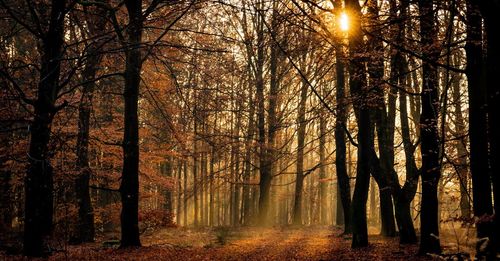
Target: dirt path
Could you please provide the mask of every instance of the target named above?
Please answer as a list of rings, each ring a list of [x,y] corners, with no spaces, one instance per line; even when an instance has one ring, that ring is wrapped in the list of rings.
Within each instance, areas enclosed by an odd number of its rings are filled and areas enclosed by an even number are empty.
[[[396,239],[387,239],[377,236],[370,237],[372,242],[370,247],[364,249],[352,250],[350,246],[351,241],[349,237],[344,237],[340,236],[341,232],[337,230],[322,228],[308,228],[310,229],[269,230],[251,231],[245,234],[241,238],[231,241],[228,245],[221,247],[213,248],[206,251],[206,260],[319,260],[423,260],[415,256],[416,250],[415,246],[406,246],[400,247]]]
[[[217,259],[239,260],[244,258],[248,260],[291,260],[295,259],[314,260],[325,260],[328,256],[328,245],[331,245],[328,236],[328,230],[315,230],[313,234],[311,230],[262,230],[258,231],[246,233],[240,238],[230,241],[226,246],[212,249],[210,255]]]
[[[120,250],[122,249],[104,248],[99,243],[81,246],[70,246],[67,251],[54,254],[49,260],[178,260],[182,261],[195,260],[253,260],[257,261],[272,260],[408,260],[425,260],[415,256],[417,246],[399,246],[396,238],[390,239],[374,236],[370,237],[371,245],[367,248],[352,250],[350,246],[350,238],[340,236],[340,230],[326,227],[290,229],[264,229],[248,228],[235,230],[207,230],[167,229],[142,237],[144,248]],[[8,260],[20,260],[20,257],[4,257]]]

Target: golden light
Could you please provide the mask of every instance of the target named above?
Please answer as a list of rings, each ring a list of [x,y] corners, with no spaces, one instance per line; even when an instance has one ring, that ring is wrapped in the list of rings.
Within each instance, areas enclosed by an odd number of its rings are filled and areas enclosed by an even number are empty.
[[[339,18],[339,22],[340,28],[342,31],[348,31],[349,27],[349,19],[348,15],[344,12],[342,12]]]

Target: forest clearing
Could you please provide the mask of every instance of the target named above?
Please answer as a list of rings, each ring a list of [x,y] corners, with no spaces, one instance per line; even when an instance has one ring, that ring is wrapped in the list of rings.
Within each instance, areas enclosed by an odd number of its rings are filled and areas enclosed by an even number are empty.
[[[451,260],[500,260],[500,63],[500,0],[0,0],[0,259],[99,260]]]

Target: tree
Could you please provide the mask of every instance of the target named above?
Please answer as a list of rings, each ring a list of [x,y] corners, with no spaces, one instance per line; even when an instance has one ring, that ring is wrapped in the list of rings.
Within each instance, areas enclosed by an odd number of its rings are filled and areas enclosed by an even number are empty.
[[[468,81],[469,107],[469,121],[470,159],[470,168],[473,191],[473,208],[474,216],[482,218],[482,221],[477,223],[477,239],[491,237],[492,229],[492,224],[485,217],[493,214],[493,210],[491,194],[491,180],[488,174],[490,171],[488,159],[485,155],[488,155],[488,140],[483,138],[487,136],[487,119],[485,107],[486,101],[486,87],[483,79],[485,63],[482,45],[482,19],[480,14],[478,1],[472,0],[467,0],[467,36],[465,48],[467,61],[466,74]],[[476,251],[479,255],[483,255],[486,249],[481,249],[482,242],[478,242]]]
[[[139,184],[139,130],[138,107],[139,89],[141,78],[140,78],[142,63],[141,46],[143,26],[142,0],[127,0],[125,4],[127,11],[129,22],[127,29],[127,37],[124,41],[125,53],[125,66],[124,77],[125,81],[123,94],[125,103],[124,116],[125,121],[123,143],[123,169],[120,189],[120,193],[122,202],[121,221],[121,238],[120,247],[140,246],[138,218]]]
[[[407,87],[410,85],[408,63],[406,58],[401,51],[393,47],[391,59],[391,79],[396,86],[404,86],[404,90],[399,91],[400,118],[401,126],[401,133],[405,156],[405,164],[406,176],[405,183],[401,186],[393,166],[394,164],[394,152],[392,149],[392,160],[391,164],[387,166],[389,170],[389,176],[395,207],[395,214],[398,225],[400,239],[400,243],[404,244],[408,243],[412,244],[417,242],[417,238],[414,227],[410,209],[412,200],[414,199],[418,185],[419,171],[416,165],[414,154],[417,146],[413,143],[410,133],[410,129],[406,90],[411,89]],[[404,43],[404,36],[406,32],[406,23],[408,12],[409,1],[403,1],[399,7],[399,15],[395,1],[391,1],[391,8],[390,12],[392,21],[400,21],[393,26],[394,42],[399,43]],[[396,87],[392,87],[389,96],[389,111],[395,114],[395,104],[397,93]],[[394,146],[393,140],[390,146]],[[392,141],[394,138],[394,133],[392,135]]]
[[[300,98],[298,106],[297,119],[298,130],[297,131],[297,144],[298,142],[297,155],[296,177],[295,186],[294,205],[293,212],[293,225],[302,225],[302,194],[304,179],[304,153],[306,125],[307,124],[305,116],[308,85],[304,82],[302,82],[300,90]],[[304,55],[304,60],[306,60],[305,57],[307,55]]]
[[[351,27],[348,40],[349,40],[350,63],[349,66],[349,81],[351,93],[355,99],[354,106],[358,127],[358,145],[357,170],[356,181],[352,200],[351,211],[352,231],[353,235],[352,242],[352,248],[368,246],[368,237],[366,213],[366,204],[368,196],[369,183],[371,160],[370,148],[373,148],[373,132],[370,117],[370,106],[368,97],[369,91],[366,82],[365,60],[362,55],[364,48],[363,34],[361,28],[361,8],[357,0],[346,0],[346,8],[351,15]]]
[[[487,110],[488,136],[490,151],[490,156],[491,176],[493,192],[494,210],[495,213],[500,213],[500,204],[495,203],[500,201],[500,137],[498,134],[500,130],[500,88],[495,79],[500,72],[500,51],[498,47],[500,43],[500,33],[493,27],[500,22],[497,12],[500,11],[500,1],[479,2],[481,13],[484,19],[487,45],[486,52],[486,78]],[[491,256],[496,258],[500,248],[500,215],[496,214],[493,221],[493,230],[491,241]]]
[[[344,53],[341,46],[335,50],[336,59],[336,63],[335,67],[336,71],[336,97],[337,103],[336,110],[336,121],[334,133],[335,140],[336,154],[335,161],[336,173],[338,184],[337,188],[339,192],[337,195],[340,196],[340,201],[342,206],[344,231],[347,234],[351,232],[350,212],[351,204],[350,179],[347,172],[346,157],[347,152],[346,145],[346,135],[345,130],[347,125],[348,109],[348,104],[345,95],[345,78]]]
[[[0,2],[3,8],[8,11],[10,17],[32,34],[40,43],[39,53],[40,57],[39,65],[40,71],[36,91],[37,95],[36,100],[30,100],[22,93],[23,101],[33,106],[34,111],[30,129],[30,139],[28,155],[28,167],[25,180],[25,212],[23,253],[28,256],[39,257],[47,254],[44,242],[52,231],[53,207],[53,174],[49,156],[50,152],[48,147],[51,136],[51,124],[56,113],[63,108],[65,104],[57,105],[57,99],[62,86],[59,85],[61,70],[61,61],[64,54],[63,48],[64,42],[64,26],[66,14],[71,8],[65,0],[26,6],[22,7],[26,10],[13,10],[12,4],[5,1]],[[7,78],[21,92],[20,88],[15,81],[2,71],[3,77]],[[23,14],[30,13],[29,21],[27,24],[24,17],[19,16]],[[31,22],[41,23],[35,26],[31,26]],[[37,12],[39,8],[46,12]]]
[[[84,7],[85,20],[88,31],[88,38],[93,38],[97,37],[96,40],[90,42],[87,51],[87,59],[82,74],[82,98],[78,110],[78,132],[76,149],[77,161],[77,166],[79,174],[75,181],[75,190],[78,203],[78,224],[77,241],[82,242],[92,242],[94,239],[94,217],[89,186],[90,179],[92,172],[89,165],[89,144],[90,122],[90,116],[92,107],[94,91],[96,87],[96,78],[98,70],[98,66],[101,61],[103,55],[98,52],[107,40],[99,35],[106,29],[106,16],[108,12],[105,8],[99,7]]]
[[[435,16],[434,2],[421,0],[418,3],[420,18],[420,25],[421,47],[426,58],[422,62],[422,74],[423,84],[421,96],[422,112],[420,120],[421,145],[422,163],[421,171],[422,181],[422,195],[420,221],[421,219],[421,233],[419,253],[424,254],[430,253],[439,254],[441,251],[439,235],[438,200],[437,189],[441,173],[441,167],[439,159],[440,147],[437,124],[438,120],[438,78],[436,65],[441,50],[435,46],[437,37],[437,29],[434,22]]]
[[[375,105],[375,109],[372,116],[373,122],[376,126],[376,130],[379,146],[378,146],[380,158],[376,159],[376,154],[372,152],[372,164],[380,163],[376,166],[372,166],[371,172],[378,184],[379,188],[380,202],[381,234],[387,236],[395,236],[396,232],[392,199],[392,195],[391,182],[393,178],[394,152],[394,139],[395,99],[393,88],[388,96],[389,104],[386,107],[384,86],[383,82],[384,70],[383,43],[376,35],[381,34],[381,26],[378,20],[379,14],[378,5],[376,1],[367,1],[368,15],[370,23],[370,33],[368,37],[368,46],[371,58],[368,63],[368,71],[370,79],[370,85],[372,85],[375,93],[373,98]],[[375,147],[369,149],[375,151]],[[376,167],[379,171],[375,170]]]
[[[327,132],[326,128],[327,122],[327,113],[325,109],[320,109],[319,114],[319,165],[320,163],[319,172],[319,219],[320,217],[319,223],[324,225],[327,224],[327,211],[328,213],[327,202],[328,199],[327,194],[327,186],[328,184],[324,181],[327,177],[326,168],[327,161],[326,154],[326,140]]]

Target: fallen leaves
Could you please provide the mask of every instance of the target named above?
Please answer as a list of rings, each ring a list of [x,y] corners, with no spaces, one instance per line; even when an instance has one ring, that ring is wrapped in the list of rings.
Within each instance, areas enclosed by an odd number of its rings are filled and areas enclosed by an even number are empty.
[[[239,228],[231,229],[223,245],[218,238],[218,229],[205,228],[196,230],[190,230],[182,228],[170,228],[159,231],[142,239],[144,247],[124,249],[106,248],[98,243],[75,246],[69,246],[67,251],[55,253],[49,260],[180,260],[184,261],[193,260],[253,260],[257,261],[270,260],[407,260],[424,260],[424,258],[416,256],[417,246],[399,245],[397,238],[386,238],[374,235],[370,237],[370,246],[366,248],[350,249],[351,240],[341,235],[341,230],[330,227],[309,227],[303,228],[280,229],[276,228]],[[23,260],[18,256],[3,256],[9,260]]]

